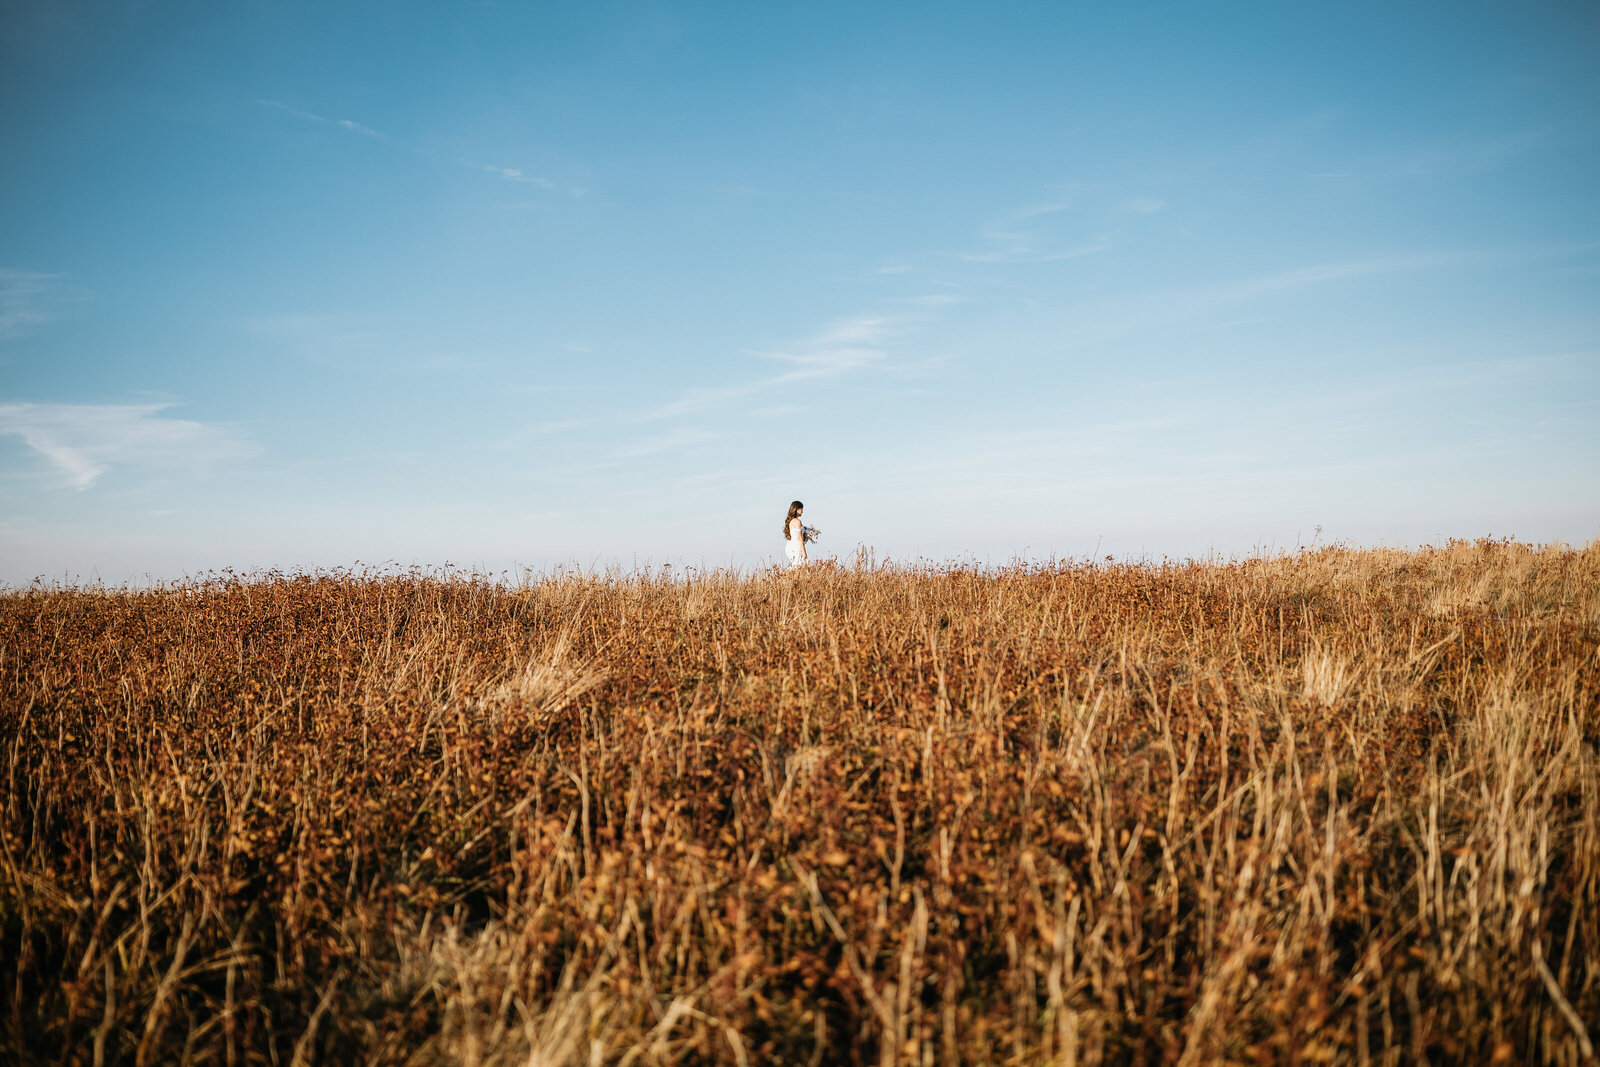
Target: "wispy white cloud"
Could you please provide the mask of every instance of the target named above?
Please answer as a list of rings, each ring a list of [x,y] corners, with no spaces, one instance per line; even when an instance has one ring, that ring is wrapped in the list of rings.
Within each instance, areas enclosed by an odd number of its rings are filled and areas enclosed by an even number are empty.
[[[1252,320],[1251,309],[1275,298],[1305,290],[1385,276],[1397,276],[1433,270],[1458,269],[1495,262],[1502,257],[1468,250],[1390,254],[1365,258],[1306,264],[1223,281],[1149,290],[1098,306],[1089,313],[1077,316],[1054,336],[1063,348],[1080,348],[1156,331],[1183,328],[1213,329]],[[1226,314],[1226,322],[1215,322],[1218,312]]]
[[[955,253],[958,259],[976,263],[1038,263],[1078,258],[1107,250],[1111,245],[1109,237],[1101,233],[1063,247],[1057,242],[1049,240],[1044,227],[1039,221],[1063,213],[1074,207],[1074,201],[1062,199],[1032,204],[1009,212],[992,222],[980,228],[979,235],[985,246],[977,251]]]
[[[1117,246],[1121,228],[1129,223],[1129,215],[1149,216],[1167,210],[1167,201],[1149,193],[1110,189],[1100,184],[1076,182],[1049,187],[1045,198],[1000,213],[978,227],[972,247],[946,248],[931,255],[947,267],[951,260],[974,264],[1013,265],[1042,264],[1077,259],[1107,252]],[[873,270],[878,275],[923,274],[930,261],[926,256],[898,254]]]
[[[250,332],[269,339],[300,357],[320,361],[336,361],[369,356],[384,349],[382,324],[366,316],[346,313],[285,312],[248,318],[242,325]]]
[[[786,367],[779,373],[729,385],[687,388],[671,401],[643,411],[545,421],[528,428],[535,434],[569,433],[607,427],[635,426],[697,415],[735,405],[792,386],[838,378],[872,368],[888,369],[888,346],[913,320],[909,317],[878,314],[864,314],[831,321],[810,336],[782,349],[749,350],[748,354]],[[673,439],[674,447],[686,441]]]
[[[497,174],[505,180],[517,183],[531,184],[544,189],[554,189],[556,184],[544,177],[529,175],[518,169],[487,164],[482,164],[479,168],[490,173]]]
[[[420,358],[402,366],[409,371],[430,373],[435,372],[458,373],[482,369],[489,365],[485,359],[458,353],[444,353]]]
[[[1217,306],[1314,286],[1361,278],[1435,270],[1462,269],[1544,263],[1588,255],[1594,251],[1595,244],[1571,244],[1477,249],[1452,249],[1382,255],[1359,259],[1315,263],[1210,286],[1187,290],[1170,298],[1174,306],[1187,311],[1205,311]]]
[[[823,328],[810,343],[810,347],[826,349],[841,345],[874,344],[880,343],[895,332],[895,324],[893,320],[883,316],[873,315],[859,315],[836,321]]]
[[[556,420],[546,420],[532,424],[525,430],[512,435],[506,440],[514,440],[525,435],[529,432],[540,435],[570,433],[605,426],[613,426],[625,421],[614,416],[589,416]]]
[[[63,275],[0,268],[0,341],[29,335],[67,316],[73,304],[85,298],[83,293],[67,284]]]
[[[198,470],[259,453],[259,447],[229,427],[162,415],[171,403],[123,404],[42,404],[13,402],[0,404],[0,435],[16,436],[51,465],[61,484],[71,489],[86,490],[113,468],[138,469],[162,468]]]
[[[1152,214],[1162,211],[1166,202],[1158,198],[1146,196],[1136,196],[1123,199],[1119,204],[1122,209],[1137,214]]]
[[[985,236],[997,242],[1000,246],[984,252],[961,254],[960,258],[973,263],[1042,263],[1079,258],[1103,252],[1112,247],[1109,237],[1098,236],[1088,242],[1079,244],[1069,248],[1047,251],[1038,249],[1023,235],[1007,235],[989,232]]]
[[[349,119],[328,117],[320,114],[293,107],[276,100],[260,99],[255,102],[261,106],[272,108],[300,119],[318,124],[332,126],[367,137],[379,140],[389,140],[386,134]]]
[[[677,451],[713,441],[716,436],[704,427],[694,426],[680,426],[663,433],[639,438],[615,450],[614,457],[620,460],[637,459]]]
[[[1317,167],[1306,174],[1308,179],[1320,182],[1353,182],[1377,185],[1467,176],[1494,170],[1558,143],[1560,136],[1555,128],[1547,126],[1494,132],[1459,133],[1451,136],[1435,136],[1409,144],[1326,160],[1329,165]]]
[[[350,119],[333,117],[294,107],[277,100],[257,99],[256,105],[270,108],[304,121],[337,128],[377,140],[390,142],[387,134]],[[456,163],[463,167],[497,176],[506,181],[552,191],[559,189],[557,183],[548,178],[528,173],[522,169],[457,158]],[[587,195],[587,189],[573,185],[564,191],[575,199]],[[433,154],[413,147],[404,150],[423,155]]]
[[[333,124],[348,131],[379,139],[386,139],[387,135],[351,120],[345,119],[335,119]]]
[[[909,320],[896,316],[866,314],[833,321],[794,346],[779,350],[752,350],[747,354],[789,366],[781,373],[728,386],[691,388],[672,401],[620,422],[648,422],[683,417],[729,406],[787,387],[840,377],[871,368],[888,367],[887,344],[905,328]]]
[[[1313,264],[1192,291],[1186,298],[1191,310],[1204,310],[1220,305],[1317,285],[1364,277],[1405,272],[1465,262],[1466,256],[1447,253],[1417,253]]]
[[[680,417],[725,407],[765,392],[785,380],[790,380],[789,374],[776,377],[720,387],[693,387],[683,392],[677,399],[637,415],[610,420],[613,424],[646,422]]]
[[[1550,129],[1536,128],[1490,135],[1464,136],[1435,141],[1415,147],[1389,163],[1385,169],[1390,177],[1405,179],[1477,172],[1492,169],[1544,146],[1552,139]]]
[[[791,369],[781,374],[750,384],[758,389],[778,386],[809,378],[831,377],[883,362],[886,358],[885,344],[904,328],[902,320],[886,315],[859,315],[832,322],[798,345],[782,350],[754,350],[749,354],[790,365]]]

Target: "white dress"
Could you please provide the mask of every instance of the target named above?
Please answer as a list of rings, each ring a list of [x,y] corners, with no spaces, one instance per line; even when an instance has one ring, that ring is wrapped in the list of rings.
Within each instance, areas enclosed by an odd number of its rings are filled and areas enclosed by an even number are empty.
[[[796,517],[789,520],[788,525],[789,535],[785,543],[785,550],[791,566],[802,567],[806,565],[806,559],[803,546],[806,531],[800,519]]]

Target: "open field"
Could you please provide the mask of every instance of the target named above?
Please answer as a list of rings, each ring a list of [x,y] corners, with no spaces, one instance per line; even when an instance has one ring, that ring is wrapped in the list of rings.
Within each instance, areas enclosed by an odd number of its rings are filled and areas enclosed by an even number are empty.
[[[794,577],[556,578],[521,589],[415,575],[269,576],[147,591],[15,590],[0,597],[0,727],[6,775],[0,842],[0,1052],[26,1063],[1066,1063],[1584,1063],[1600,1033],[1600,543],[1578,550],[1486,542],[1415,552],[1339,549],[1232,564],[1066,566],[1005,571],[825,570]]]

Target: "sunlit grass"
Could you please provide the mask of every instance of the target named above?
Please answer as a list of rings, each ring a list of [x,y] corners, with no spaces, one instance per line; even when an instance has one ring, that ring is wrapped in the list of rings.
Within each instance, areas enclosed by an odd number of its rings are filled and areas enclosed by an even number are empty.
[[[792,575],[562,576],[513,589],[457,575],[269,575],[139,591],[37,588],[0,597],[0,734],[5,750],[0,946],[5,1046],[28,1063],[678,1063],[1583,1062],[1600,1018],[1600,828],[1595,747],[1600,731],[1600,544],[1578,550],[1488,542],[1412,552],[1337,548],[1229,564],[1057,566],[987,572],[871,566]]]

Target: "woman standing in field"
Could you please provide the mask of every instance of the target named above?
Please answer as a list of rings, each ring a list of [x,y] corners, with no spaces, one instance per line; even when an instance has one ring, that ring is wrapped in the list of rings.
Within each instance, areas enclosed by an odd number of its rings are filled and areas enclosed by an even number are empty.
[[[789,506],[784,525],[784,534],[786,542],[786,553],[792,567],[806,567],[808,559],[806,543],[814,540],[820,531],[802,524],[803,502],[796,500]]]

